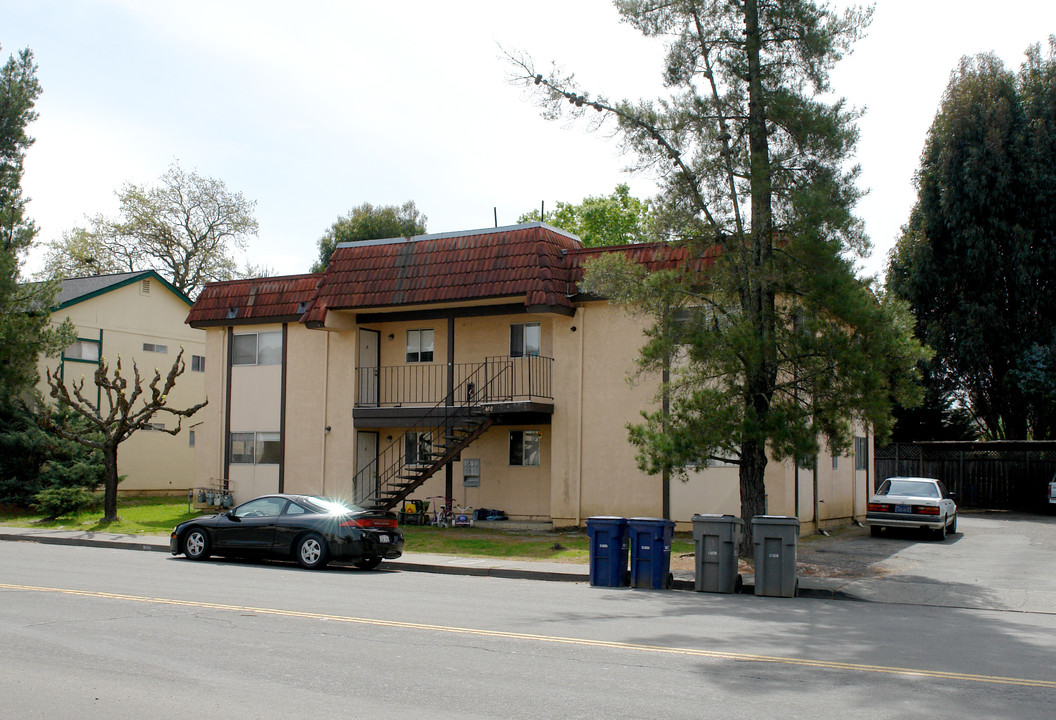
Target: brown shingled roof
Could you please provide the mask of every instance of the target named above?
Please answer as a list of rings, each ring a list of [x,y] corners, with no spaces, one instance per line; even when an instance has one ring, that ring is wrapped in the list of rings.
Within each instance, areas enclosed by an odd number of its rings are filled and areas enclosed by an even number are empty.
[[[605,254],[616,253],[623,253],[630,259],[644,266],[651,272],[683,267],[692,273],[702,273],[714,263],[713,252],[702,256],[694,256],[690,248],[685,245],[675,245],[661,242],[624,245],[584,248],[568,251],[566,258],[566,265],[569,283],[576,284],[582,279],[584,272],[583,266],[585,262]]]
[[[317,274],[229,281],[207,284],[196,300],[186,320],[193,327],[228,324],[273,322],[298,320],[315,294],[316,287],[321,275]]]
[[[339,244],[322,277],[315,300],[301,321],[312,324],[324,322],[327,309],[377,308],[522,296],[527,307],[558,312],[572,310],[568,294],[572,291],[564,259],[565,252],[580,249],[582,244],[574,237],[540,222],[489,230],[421,236],[416,238]]]

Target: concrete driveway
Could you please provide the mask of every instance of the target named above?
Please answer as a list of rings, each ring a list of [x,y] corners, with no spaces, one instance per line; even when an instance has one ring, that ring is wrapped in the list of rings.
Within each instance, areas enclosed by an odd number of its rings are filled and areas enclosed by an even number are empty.
[[[1056,614],[1056,517],[997,512],[960,512],[957,533],[940,542],[914,532],[888,532],[881,538],[871,538],[868,528],[852,528],[828,538],[804,539],[799,548],[800,571],[847,595],[867,600],[951,607]]]

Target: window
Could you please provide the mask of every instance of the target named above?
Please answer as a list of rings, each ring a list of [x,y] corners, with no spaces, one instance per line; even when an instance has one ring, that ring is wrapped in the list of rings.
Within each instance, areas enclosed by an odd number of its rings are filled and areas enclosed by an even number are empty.
[[[282,513],[283,509],[287,502],[285,498],[271,497],[262,497],[248,502],[235,509],[233,513],[236,517],[245,518],[276,517]]]
[[[434,349],[434,331],[431,329],[420,329],[416,330],[408,330],[406,338],[406,362],[432,362]]]
[[[191,370],[194,372],[204,372],[205,368],[205,357],[197,355],[192,355],[191,360]]]
[[[538,466],[540,462],[539,444],[541,432],[534,430],[514,430],[510,432],[509,455],[509,465],[514,466]]]
[[[832,457],[832,469],[838,469],[838,456],[834,455]]]
[[[79,339],[67,347],[63,354],[63,359],[81,360],[92,362],[98,362],[100,358],[100,348],[101,344],[99,341],[91,340]]]
[[[195,447],[195,430],[189,430],[188,433],[189,443],[189,447]]]
[[[432,443],[432,433],[411,431],[404,434],[405,456],[405,463],[408,465],[426,465],[431,464],[432,458],[430,451]]]
[[[854,437],[855,470],[868,470],[869,466],[869,446],[868,437]]]
[[[510,357],[518,357],[538,356],[540,354],[541,332],[539,323],[523,323],[511,325],[510,342]]]
[[[276,464],[280,463],[281,445],[279,433],[249,432],[231,433],[231,445],[230,462],[234,464]]]
[[[144,424],[143,429],[149,431],[164,431],[165,427],[164,423],[150,422]]]
[[[149,352],[154,352],[162,354],[167,354],[167,346],[162,344],[147,343],[143,343],[143,350]]]
[[[233,336],[232,348],[231,352],[233,365],[275,365],[281,363],[282,347],[282,332],[270,332],[238,334]]]

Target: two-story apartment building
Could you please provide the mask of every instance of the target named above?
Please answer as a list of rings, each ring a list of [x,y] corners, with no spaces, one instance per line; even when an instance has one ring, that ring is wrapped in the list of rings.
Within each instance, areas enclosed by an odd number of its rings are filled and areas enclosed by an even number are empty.
[[[76,329],[78,339],[66,348],[60,360],[42,358],[39,363],[40,383],[37,388],[47,399],[51,395],[45,377],[45,369],[60,373],[69,385],[84,379],[88,399],[101,400],[93,383],[94,373],[104,357],[113,369],[120,356],[125,376],[132,378],[133,363],[139,368],[145,390],[157,367],[164,378],[182,346],[186,371],[178,380],[168,401],[171,407],[186,408],[202,401],[205,395],[205,332],[187,326],[184,320],[193,302],[154,270],[66,279],[62,281],[51,316],[54,325],[69,319]],[[135,433],[120,446],[118,455],[119,473],[124,479],[119,487],[121,492],[156,493],[182,493],[194,486],[195,416],[182,424],[186,430],[175,436],[162,432],[145,430]],[[152,427],[158,431],[173,420],[165,414],[158,414]]]
[[[687,482],[665,482],[638,469],[625,427],[653,405],[658,377],[627,381],[644,338],[642,321],[598,298],[582,295],[577,288],[584,260],[601,252],[619,251],[654,267],[688,260],[667,244],[585,250],[576,237],[541,223],[491,229],[342,244],[323,274],[215,283],[204,288],[186,322],[207,332],[206,353],[215,360],[206,376],[209,405],[197,440],[199,485],[228,484],[238,501],[279,490],[349,497],[360,503],[393,506],[405,497],[452,496],[458,505],[502,509],[512,518],[547,520],[558,526],[580,525],[591,515],[659,516],[667,505],[673,520],[688,523],[696,512],[740,513],[737,468],[712,466],[691,471]],[[868,470],[855,469],[855,458],[835,459],[818,484],[822,523],[864,514]],[[814,475],[775,461],[766,471],[770,511],[813,520]]]

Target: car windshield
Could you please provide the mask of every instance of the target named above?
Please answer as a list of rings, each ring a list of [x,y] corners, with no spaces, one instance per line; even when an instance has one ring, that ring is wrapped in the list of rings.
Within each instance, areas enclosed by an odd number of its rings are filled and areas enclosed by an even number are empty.
[[[920,480],[903,480],[894,479],[885,481],[876,494],[881,495],[911,496],[916,497],[939,498],[940,494],[936,483]]]
[[[313,509],[326,514],[331,514],[335,515],[359,512],[363,512],[363,508],[346,501],[328,498],[318,497],[307,497],[305,499],[307,504],[311,505]]]

